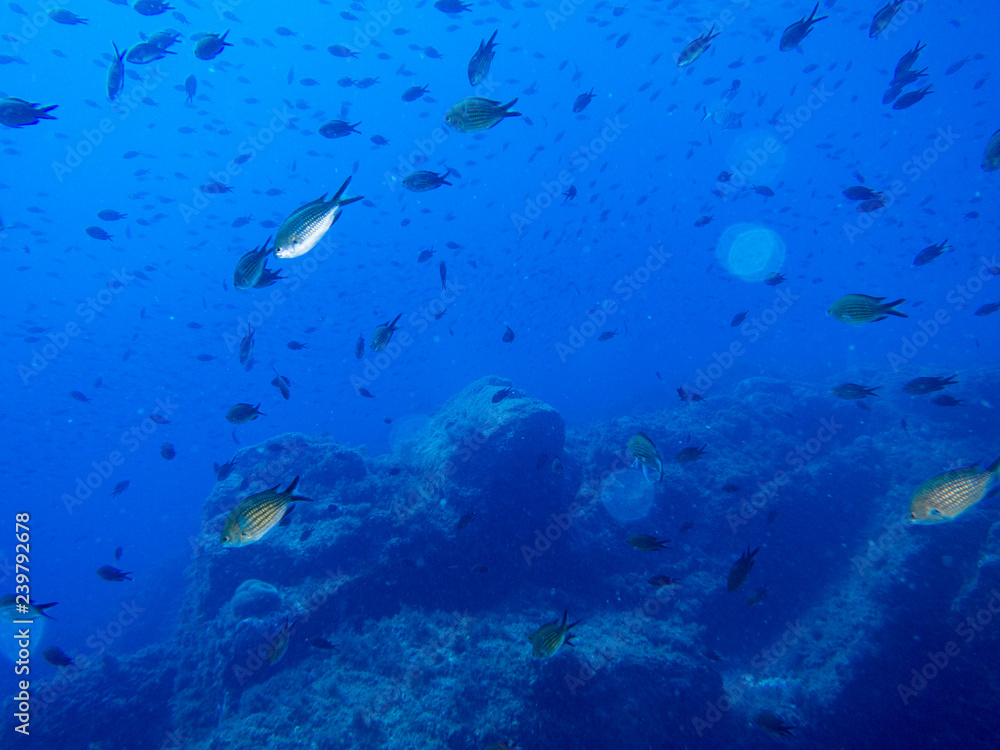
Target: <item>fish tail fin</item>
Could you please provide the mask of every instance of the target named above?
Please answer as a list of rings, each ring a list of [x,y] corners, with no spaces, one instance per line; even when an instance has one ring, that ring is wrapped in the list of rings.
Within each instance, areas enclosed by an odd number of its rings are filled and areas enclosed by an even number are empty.
[[[512,111],[508,111],[518,100],[517,96],[515,98],[506,104],[502,106],[504,111],[503,116],[506,117],[521,116],[521,112]]]
[[[344,192],[351,180],[352,176],[348,176],[341,186],[333,196],[330,202],[340,206],[344,206],[357,201],[362,200],[365,196],[359,196],[347,198],[342,197]]]
[[[39,613],[46,617],[50,619],[56,619],[47,614],[43,611],[57,605],[59,602],[51,602],[53,603],[39,604],[32,605],[37,609]]]
[[[293,495],[289,498],[289,502],[315,502],[313,498],[304,497],[304,496]]]
[[[389,325],[390,328],[394,328],[396,323],[401,319],[402,313],[401,313],[396,316],[396,317]]]
[[[987,467],[987,473],[996,473],[1000,467],[1000,456],[994,462]]]
[[[281,494],[292,495],[294,491],[298,484],[300,477],[296,476],[289,485]]]
[[[441,184],[452,186],[452,182],[447,181],[447,177],[452,173],[452,169],[446,166],[446,170],[445,174],[441,178]]]
[[[907,301],[903,298],[890,303],[886,303],[882,305],[884,313],[894,315],[900,317],[907,318],[910,317],[906,314],[893,309],[897,305]]]
[[[644,477],[647,481],[651,481],[649,472],[649,468],[646,464],[642,464],[642,472],[644,476]]]
[[[499,29],[498,29],[493,32],[487,43],[487,48],[494,46],[496,46],[494,41],[498,33]]]

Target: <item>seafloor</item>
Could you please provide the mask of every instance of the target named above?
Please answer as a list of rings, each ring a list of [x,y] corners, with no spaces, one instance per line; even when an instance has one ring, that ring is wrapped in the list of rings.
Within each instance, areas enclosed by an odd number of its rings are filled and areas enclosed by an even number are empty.
[[[155,748],[472,748],[514,739],[520,748],[769,746],[794,741],[809,747],[884,747],[884,722],[903,721],[918,735],[931,706],[936,736],[948,725],[973,748],[1000,708],[1000,683],[981,655],[997,649],[997,627],[980,629],[969,644],[954,633],[1000,586],[1000,513],[988,502],[952,524],[918,528],[905,523],[908,498],[919,482],[961,462],[994,458],[1000,444],[983,445],[970,436],[987,433],[995,376],[963,372],[963,387],[981,399],[951,411],[907,397],[873,399],[870,411],[832,397],[826,388],[757,377],[697,404],[663,400],[648,412],[568,433],[559,412],[518,389],[496,404],[491,397],[511,382],[491,376],[469,385],[387,455],[374,457],[321,436],[283,434],[238,452],[236,470],[207,497],[176,638],[135,653],[107,653],[54,688],[39,690],[32,739],[59,750]],[[303,502],[261,542],[234,550],[219,546],[221,522],[240,498],[299,476]],[[567,611],[577,621],[575,645],[536,661],[526,635]],[[665,459],[664,481],[652,485],[627,466],[626,440],[639,430],[653,437]],[[727,592],[728,569],[747,545],[762,547],[745,589]],[[952,638],[962,650],[924,688],[913,677]],[[673,539],[669,551],[643,552],[624,543],[635,532]],[[764,711],[796,727],[794,739],[781,739],[752,723]],[[705,456],[689,464],[672,460],[681,447],[707,445]],[[961,702],[934,698],[950,684],[965,686]],[[681,583],[657,588],[647,580],[666,573]],[[755,607],[747,597],[766,586],[768,596]],[[282,656],[279,634],[285,624],[292,629]]]

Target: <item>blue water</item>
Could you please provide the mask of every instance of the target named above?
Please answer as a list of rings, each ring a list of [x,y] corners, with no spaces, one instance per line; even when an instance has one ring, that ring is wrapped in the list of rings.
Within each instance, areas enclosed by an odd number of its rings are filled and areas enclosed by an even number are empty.
[[[286,432],[321,434],[374,455],[388,453],[446,400],[483,375],[497,374],[561,412],[571,430],[680,407],[677,386],[705,394],[705,407],[754,376],[790,383],[790,396],[774,409],[803,419],[802,440],[830,410],[797,408],[801,383],[821,394],[842,381],[879,385],[894,400],[893,418],[864,417],[851,434],[887,435],[902,418],[941,443],[933,459],[917,465],[913,485],[949,466],[995,459],[999,315],[973,315],[984,304],[999,302],[997,176],[980,168],[986,143],[1000,125],[992,58],[1000,8],[991,2],[905,3],[894,25],[877,39],[867,33],[878,4],[825,0],[822,20],[796,51],[778,52],[781,31],[811,8],[790,2],[632,2],[618,15],[611,3],[478,3],[454,18],[423,2],[179,4],[189,26],[168,13],[148,18],[118,3],[65,2],[87,25],[54,23],[44,3],[0,7],[2,29],[0,95],[57,107],[54,120],[0,132],[0,245],[5,289],[3,393],[6,537],[0,537],[4,594],[12,591],[13,514],[31,513],[31,597],[59,603],[33,662],[40,679],[57,671],[39,658],[45,645],[90,652],[92,635],[118,616],[125,590],[94,575],[101,564],[136,572],[126,597],[147,610],[107,648],[123,655],[174,636],[203,503],[215,484],[212,462],[226,462],[237,449]],[[810,491],[785,514],[787,535],[769,531],[769,557],[786,575],[760,634],[719,610],[703,625],[719,638],[748,638],[744,659],[825,591],[831,559],[845,567],[870,517],[840,515],[837,499],[859,490],[834,476],[809,476]],[[334,250],[267,264],[295,280],[244,293],[233,289],[233,269],[241,254],[261,244],[295,208],[337,188],[351,175],[347,193],[367,200],[347,206],[328,236]],[[947,607],[962,581],[930,564],[923,605],[913,610],[901,591],[917,586],[917,562],[891,600],[913,641],[939,643],[953,629]],[[131,65],[118,102],[109,102],[104,77],[114,41],[123,50],[168,25],[185,35],[170,55],[148,65]],[[447,108],[472,92],[508,103],[522,113],[477,136],[453,132],[442,121]],[[881,103],[897,60],[919,42],[933,93],[908,110]],[[825,315],[833,301],[850,292],[906,300],[899,309],[910,316],[854,327]],[[976,385],[947,390],[965,403],[956,410],[908,401],[898,390],[911,377],[973,372]],[[987,504],[942,533],[924,555],[939,561],[953,544],[981,545],[998,512]],[[354,359],[354,341],[400,313],[406,341],[381,358]],[[488,80],[474,91],[466,77],[468,58],[496,28],[498,47]],[[967,681],[949,687],[947,700],[996,711],[997,685]],[[884,643],[860,666],[843,702],[861,713]],[[399,182],[413,169],[448,170],[452,186],[411,194]],[[841,191],[859,183],[891,196],[884,210],[862,215]],[[190,34],[227,31],[231,46],[211,62],[195,59]],[[674,55],[714,24],[722,33],[692,66],[677,68]],[[266,416],[234,429],[222,416],[236,402],[258,403]],[[253,369],[241,367],[235,351],[250,322],[257,329]],[[358,124],[359,134],[328,141],[317,131],[330,118]],[[974,729],[928,727],[949,741],[988,745]],[[717,517],[716,554],[734,560],[740,546]],[[911,265],[919,250],[946,239],[953,249],[925,267]],[[925,658],[903,646],[892,655],[893,674]],[[996,632],[976,641],[983,661],[996,665]],[[928,722],[921,708],[895,705],[895,720]],[[742,113],[741,128],[723,129],[709,111]],[[292,382],[290,401],[270,385],[273,367]],[[860,740],[847,729],[837,739],[809,738],[830,748]],[[430,94],[407,104],[399,95],[414,85],[428,85]],[[681,499],[670,513],[678,523],[699,513]],[[682,433],[659,443],[666,457],[687,444]],[[184,81],[193,74],[199,84],[194,106],[185,104]],[[379,79],[368,89],[338,86],[341,77]],[[354,45],[356,60],[330,55],[331,44]],[[214,179],[233,191],[207,195],[198,188]],[[577,115],[572,102],[592,88],[595,99]],[[726,265],[733,240],[749,256]],[[105,208],[128,214],[113,223],[96,217]],[[84,232],[95,225],[114,237],[100,242]],[[775,287],[761,281],[771,271],[788,277]],[[730,104],[721,100],[736,78],[741,84]],[[164,442],[176,447],[175,459],[160,457]],[[846,708],[830,725],[850,726]],[[156,408],[169,424],[148,421]],[[451,286],[440,287],[442,260]]]

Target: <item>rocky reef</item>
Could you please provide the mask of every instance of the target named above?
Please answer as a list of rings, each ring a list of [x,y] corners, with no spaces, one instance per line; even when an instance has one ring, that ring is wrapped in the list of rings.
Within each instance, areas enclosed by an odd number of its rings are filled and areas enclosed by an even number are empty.
[[[560,413],[499,378],[489,376],[470,385],[435,412],[420,431],[380,457],[314,435],[284,434],[238,452],[234,472],[206,498],[175,643],[104,660],[74,679],[38,729],[50,747],[86,747],[72,731],[86,719],[91,747],[279,748],[469,748],[514,738],[524,747],[612,746],[627,735],[631,748],[769,741],[783,723],[819,733],[903,617],[921,611],[931,600],[906,583],[908,571],[954,578],[958,592],[949,608],[961,614],[998,583],[1000,526],[995,509],[981,509],[962,529],[979,528],[984,540],[953,549],[945,572],[926,564],[925,551],[958,528],[916,529],[903,521],[913,483],[978,450],[965,424],[913,418],[903,402],[887,400],[866,411],[812,386],[756,377],[701,403],[686,402],[568,433]],[[223,519],[242,498],[300,477],[296,493],[309,498],[258,543],[229,550],[218,543]],[[546,659],[534,659],[526,635],[567,611],[577,621],[575,644]],[[623,452],[627,439],[640,430],[654,439],[664,460],[663,482],[648,483]],[[728,568],[747,546],[762,547],[745,590],[726,591]],[[672,538],[670,550],[643,552],[624,543],[637,533]],[[654,586],[650,578],[666,573],[680,583]],[[690,446],[706,451],[698,460],[683,460]],[[879,691],[896,693],[895,674]],[[953,672],[975,669],[972,659]]]

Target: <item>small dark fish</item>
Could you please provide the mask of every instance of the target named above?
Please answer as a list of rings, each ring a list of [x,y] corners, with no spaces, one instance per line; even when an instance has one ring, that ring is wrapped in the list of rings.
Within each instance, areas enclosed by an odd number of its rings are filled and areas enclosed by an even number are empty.
[[[691,521],[685,521],[679,528],[679,533],[685,533],[690,530],[694,527],[694,523]]]
[[[594,97],[593,88],[589,92],[585,92],[578,95],[573,103],[572,110],[575,113],[580,113],[588,106]]]
[[[124,480],[116,484],[116,485],[109,495],[111,497],[116,497],[120,495],[128,488],[130,484],[130,480]]]
[[[756,714],[753,718],[753,724],[759,728],[773,735],[784,737],[795,737],[793,730],[797,729],[797,726],[786,724],[783,719],[772,713],[766,711]]]
[[[298,342],[293,340],[286,344],[287,348],[294,351],[299,351],[308,348],[307,344]]]
[[[728,482],[722,486],[722,490],[728,493],[735,493],[741,491],[741,487],[733,482]]]
[[[359,387],[356,392],[363,397],[368,398],[375,398],[374,394],[373,394],[364,387]]]
[[[383,352],[389,344],[395,331],[400,330],[401,327],[395,325],[402,316],[401,312],[394,320],[377,326],[374,330],[370,343],[370,349],[374,352]]]
[[[506,329],[502,337],[502,341],[505,343],[509,343],[513,341],[515,337],[515,334],[512,329],[508,326],[506,326]]]
[[[682,387],[678,387],[676,390],[681,401],[688,402],[700,402],[705,400],[705,397],[698,393],[692,391],[688,391]]]
[[[871,189],[865,186],[858,185],[843,189],[842,194],[850,200],[860,201],[878,199],[883,198],[883,193]]]
[[[742,311],[734,316],[731,322],[731,327],[738,327],[743,323],[746,318],[748,311]]]
[[[43,656],[48,663],[58,667],[65,667],[74,664],[74,660],[70,657],[61,649],[54,646],[46,648],[43,652]]]
[[[213,463],[213,470],[215,473],[218,481],[223,481],[230,476],[234,469],[236,464],[235,458],[221,465],[217,463]]]
[[[441,260],[439,264],[439,272],[440,278],[442,285],[442,289],[446,289],[447,270],[445,261]]]
[[[658,587],[676,585],[680,583],[681,579],[675,579],[665,575],[656,575],[647,580],[652,585]]]
[[[259,416],[267,416],[259,410],[260,403],[255,406],[245,403],[237,403],[227,411],[225,417],[226,421],[235,424],[243,424],[256,419]]]
[[[963,401],[946,394],[941,394],[931,399],[932,403],[940,406],[949,407],[961,405]]]
[[[669,539],[661,540],[649,535],[643,534],[630,535],[625,542],[630,546],[639,550],[646,551],[657,551],[665,549],[669,549]]]
[[[91,399],[86,396],[86,395],[79,391],[72,391],[68,394],[76,400],[86,403],[90,403]]]
[[[468,526],[478,515],[474,512],[463,515],[458,521],[456,525],[456,530],[461,530]]]
[[[683,449],[675,456],[675,460],[680,463],[687,463],[699,460],[705,453],[706,444],[699,448],[692,446],[687,447]]]
[[[123,552],[123,548],[120,546],[115,549],[114,553],[114,557],[115,561],[119,561],[121,558]]]
[[[713,220],[714,216],[712,215],[702,215],[695,220],[694,225],[696,227],[703,227],[709,224]]]
[[[124,572],[114,567],[105,565],[98,568],[96,572],[99,577],[106,581],[113,582],[132,581],[131,572]]]
[[[880,387],[871,388],[866,386],[852,383],[845,383],[831,388],[831,391],[836,397],[847,400],[858,399],[863,399],[869,396],[878,396],[876,392]]]
[[[172,460],[176,456],[176,452],[174,446],[170,443],[164,443],[160,448],[159,452],[162,457],[166,460]]]
[[[987,316],[1000,310],[1000,302],[986,303],[980,307],[975,311],[974,315],[979,316]]]
[[[771,286],[776,286],[786,281],[787,279],[785,275],[777,272],[773,272],[764,279],[764,284]]]
[[[893,110],[899,110],[908,109],[916,104],[929,94],[934,92],[931,86],[929,85],[924,88],[908,92],[899,97],[893,104]]]
[[[933,376],[925,377],[920,377],[912,380],[905,384],[903,388],[904,392],[915,395],[922,395],[941,390],[948,386],[957,384],[956,376],[942,377]]]
[[[495,404],[500,402],[504,400],[510,396],[513,390],[512,386],[496,391],[492,397],[491,402]]]
[[[784,31],[780,40],[779,49],[782,51],[789,51],[796,48],[811,31],[814,24],[829,17],[828,16],[816,17],[819,6],[818,1],[811,14],[789,25]]]
[[[434,254],[434,249],[424,250],[419,253],[417,260],[418,263],[423,263],[430,259]]]
[[[327,639],[320,637],[306,639],[308,644],[308,645],[319,650],[339,651],[339,648]]]
[[[363,335],[363,333],[359,333],[359,337],[356,342],[355,349],[355,355],[356,359],[361,359],[364,355],[364,349],[365,341]]]
[[[759,547],[751,552],[748,544],[747,550],[732,566],[728,576],[727,587],[729,592],[737,590],[743,586],[750,572],[754,565],[754,558],[760,549]]]
[[[564,197],[564,203],[568,202],[577,196],[578,191],[575,185],[571,185],[567,190],[562,193]]]
[[[774,191],[770,188],[766,186],[760,185],[754,185],[753,188],[754,192],[767,198],[775,196]]]
[[[281,375],[272,367],[276,377],[270,383],[277,388],[285,400],[290,400],[290,382],[288,378]]]
[[[943,254],[953,249],[953,247],[947,245],[947,239],[942,242],[926,247],[918,253],[913,262],[914,267],[926,265],[930,263]]]

